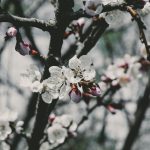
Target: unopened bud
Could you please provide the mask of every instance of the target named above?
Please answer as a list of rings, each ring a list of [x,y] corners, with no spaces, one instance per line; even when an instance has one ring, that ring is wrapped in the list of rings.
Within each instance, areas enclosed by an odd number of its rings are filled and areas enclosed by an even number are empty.
[[[12,27],[8,28],[8,29],[6,33],[5,40],[9,39],[10,38],[15,37],[17,34],[17,29],[15,27]]]
[[[94,96],[100,96],[101,95],[101,91],[100,87],[96,86],[93,86],[91,89],[91,94]]]
[[[114,107],[110,105],[108,105],[107,108],[112,114],[116,114],[116,111]]]
[[[49,115],[48,121],[51,123],[55,120],[56,117],[55,114],[50,114],[52,115]]]
[[[82,97],[82,95],[80,91],[76,86],[75,88],[71,88],[73,89],[69,92],[70,99],[76,103],[80,102]]]

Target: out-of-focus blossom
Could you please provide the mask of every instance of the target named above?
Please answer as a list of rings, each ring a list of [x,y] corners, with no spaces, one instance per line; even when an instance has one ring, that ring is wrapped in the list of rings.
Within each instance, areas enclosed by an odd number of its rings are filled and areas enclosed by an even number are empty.
[[[17,119],[17,113],[14,111],[9,110],[11,109],[5,108],[1,110],[0,111],[0,141],[3,140],[4,140],[9,136],[7,135],[11,134],[12,130],[11,131],[10,124],[8,123],[13,122]]]
[[[101,76],[101,80],[107,84],[109,84],[116,88],[120,86],[125,86],[131,81],[140,78],[142,76],[141,71],[142,64],[138,61],[140,60],[139,57],[131,56],[126,54],[123,59],[117,59],[114,63],[113,65],[109,65],[107,69],[104,73],[102,77]]]
[[[76,135],[77,124],[73,119],[71,115],[65,115],[67,114],[64,115],[55,117],[54,121],[52,122],[52,126],[55,126],[57,124],[61,125],[64,129],[66,129],[69,134],[74,136],[75,135]]]
[[[47,132],[48,134],[48,139],[50,143],[56,143],[60,144],[64,142],[67,136],[67,130],[64,128],[59,124],[56,124],[48,128]]]
[[[41,76],[41,74],[38,68],[34,65],[30,65],[30,67],[31,68],[27,69],[26,73],[22,73],[21,75],[21,79],[20,84],[24,87],[30,88],[33,92],[41,92],[42,88],[42,84],[40,84]]]
[[[4,140],[9,136],[7,135],[11,134],[12,131],[9,125],[9,122],[5,121],[0,121],[0,141]]]
[[[57,123],[61,125],[63,125],[61,126],[67,128],[70,127],[75,123],[76,124],[73,119],[70,115],[61,115],[63,116],[58,116],[54,119],[53,124],[57,124]]]

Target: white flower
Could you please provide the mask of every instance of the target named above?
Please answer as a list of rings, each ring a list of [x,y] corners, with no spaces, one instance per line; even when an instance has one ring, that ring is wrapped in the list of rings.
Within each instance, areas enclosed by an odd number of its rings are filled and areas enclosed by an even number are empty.
[[[68,84],[67,83],[66,79],[63,73],[62,69],[56,66],[53,66],[49,68],[49,71],[51,76],[47,79],[43,81],[43,85],[44,91],[42,95],[43,100],[47,103],[51,103],[52,101],[52,99],[63,98],[69,90],[70,89]]]
[[[32,83],[31,86],[31,91],[34,92],[40,92],[41,93],[43,88],[43,84],[38,81],[36,81]]]
[[[73,119],[71,115],[65,115],[67,114],[60,116],[58,116],[54,119],[53,124],[59,124],[63,127],[68,128],[68,129],[70,133],[75,132],[77,128],[77,124]]]
[[[94,79],[96,74],[95,70],[92,67],[92,60],[87,56],[86,55],[82,56],[78,59],[76,55],[74,57],[69,60],[69,68],[67,68],[63,67],[63,71],[65,76],[70,83],[77,83],[81,81],[82,80],[84,80],[89,81]]]
[[[122,68],[120,68],[115,65],[109,65],[105,73],[105,74],[109,79],[113,80],[119,77],[124,73],[124,69]]]
[[[41,74],[39,70],[36,66],[32,65],[31,64],[29,69],[27,69],[26,73],[21,74],[21,80],[20,82],[21,86],[29,88],[33,91],[31,92],[41,92],[42,90],[43,84],[40,83],[41,78]]]
[[[60,144],[64,142],[67,136],[67,130],[64,128],[59,124],[54,124],[53,126],[49,127],[47,131],[48,135],[48,140],[49,138],[50,143],[56,143]]]
[[[0,141],[3,140],[5,140],[12,131],[9,125],[9,122],[4,122],[0,121]]]
[[[0,111],[0,122],[7,122],[10,121],[8,122],[13,122],[17,119],[18,115],[17,112],[9,110],[10,109],[6,108]]]
[[[49,91],[45,91],[45,92],[41,94],[43,95],[41,95],[44,102],[49,104],[50,103],[51,103],[53,99],[57,99],[59,96],[59,94],[57,90],[53,89],[49,89]]]
[[[53,124],[57,123],[61,125],[64,127],[69,127],[73,121],[72,117],[69,115],[63,115],[61,116],[57,116],[54,121],[53,123],[55,123]]]

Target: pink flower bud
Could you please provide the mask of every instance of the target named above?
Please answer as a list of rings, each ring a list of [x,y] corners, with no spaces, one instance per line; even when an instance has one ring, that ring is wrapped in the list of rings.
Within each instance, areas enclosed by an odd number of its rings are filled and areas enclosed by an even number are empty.
[[[80,91],[76,86],[75,88],[71,88],[73,89],[69,92],[70,99],[75,102],[77,103],[81,101],[82,95]]]
[[[116,111],[114,107],[110,105],[108,105],[107,108],[112,114],[116,114]]]
[[[77,20],[77,23],[79,27],[83,27],[85,23],[85,19],[83,18],[81,18]]]
[[[18,51],[21,55],[25,56],[23,55],[30,55],[31,51],[32,51],[31,46],[30,44],[22,41],[23,42],[17,42],[16,47],[15,46],[16,51]]]
[[[56,118],[55,114],[51,114],[51,116],[50,114],[48,119],[49,123],[52,123],[55,119]]]
[[[6,36],[11,37],[15,37],[17,33],[17,29],[15,27],[11,27],[7,30],[6,35]]]
[[[91,94],[94,96],[100,96],[101,95],[101,91],[100,87],[96,86],[93,86],[91,89]]]

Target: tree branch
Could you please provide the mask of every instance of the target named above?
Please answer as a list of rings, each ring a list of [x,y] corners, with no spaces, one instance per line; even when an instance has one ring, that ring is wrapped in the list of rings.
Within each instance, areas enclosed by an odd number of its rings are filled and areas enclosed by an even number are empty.
[[[131,150],[134,143],[138,135],[142,122],[144,119],[145,114],[148,108],[149,108],[150,102],[150,77],[144,93],[143,97],[139,99],[139,102],[137,108],[135,120],[130,129],[128,135],[126,139],[123,147],[122,150]],[[149,74],[150,76],[150,73]]]

